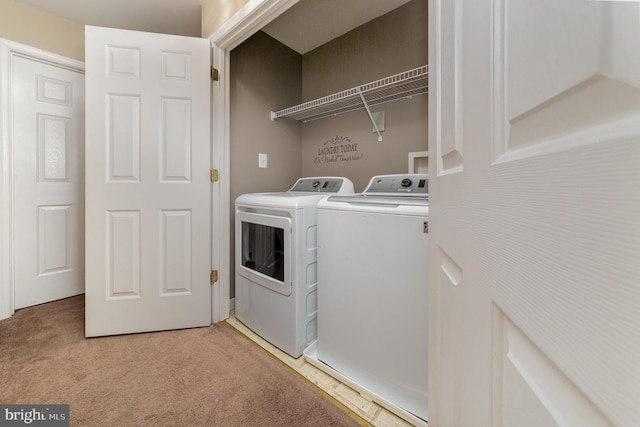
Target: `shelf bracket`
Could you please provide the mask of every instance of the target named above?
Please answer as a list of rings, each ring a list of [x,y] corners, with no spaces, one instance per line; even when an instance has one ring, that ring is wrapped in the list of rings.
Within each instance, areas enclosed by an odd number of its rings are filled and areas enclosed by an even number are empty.
[[[376,132],[378,136],[378,142],[382,141],[382,137],[375,120],[371,112],[368,104],[364,96],[360,87],[358,87],[357,90],[358,94],[359,94],[364,106]]]

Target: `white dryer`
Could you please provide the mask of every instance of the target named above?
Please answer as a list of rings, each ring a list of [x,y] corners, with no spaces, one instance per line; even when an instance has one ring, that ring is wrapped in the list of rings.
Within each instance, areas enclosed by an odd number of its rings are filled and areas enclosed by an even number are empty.
[[[317,338],[317,205],[320,200],[332,194],[354,194],[353,184],[349,179],[340,177],[311,177],[298,179],[292,188],[286,192],[244,194],[238,197],[235,204],[235,315],[238,320],[272,344],[294,357],[299,357],[305,347]]]
[[[410,174],[406,175],[385,175],[372,177],[365,192],[355,195],[335,195],[322,200],[318,206],[319,251],[318,256],[318,321],[317,358],[385,406],[400,409],[423,420],[427,420],[427,366],[428,248],[428,174]]]

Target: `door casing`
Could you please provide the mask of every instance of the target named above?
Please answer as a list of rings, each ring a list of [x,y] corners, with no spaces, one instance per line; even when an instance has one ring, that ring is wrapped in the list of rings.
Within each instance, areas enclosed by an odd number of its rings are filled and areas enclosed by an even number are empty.
[[[213,65],[219,72],[219,81],[212,84],[212,151],[213,159],[212,168],[220,170],[219,186],[214,186],[213,200],[219,199],[220,203],[212,208],[212,234],[219,237],[212,241],[213,266],[220,266],[219,281],[213,288],[212,318],[214,322],[223,320],[229,317],[230,305],[230,279],[233,272],[230,260],[231,229],[230,208],[231,204],[230,195],[230,52],[256,32],[297,3],[300,0],[257,0],[249,2],[221,27],[208,37],[212,44]]]

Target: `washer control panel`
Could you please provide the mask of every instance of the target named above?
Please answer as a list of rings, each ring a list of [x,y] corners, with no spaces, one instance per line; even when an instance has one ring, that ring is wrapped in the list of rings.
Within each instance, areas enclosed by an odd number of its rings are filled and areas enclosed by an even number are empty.
[[[398,174],[396,175],[387,175],[373,176],[364,192],[365,193],[405,194],[428,195],[428,174]]]

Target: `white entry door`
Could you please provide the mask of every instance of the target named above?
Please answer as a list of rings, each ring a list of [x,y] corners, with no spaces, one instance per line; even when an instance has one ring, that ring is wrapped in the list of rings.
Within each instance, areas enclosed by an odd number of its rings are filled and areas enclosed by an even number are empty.
[[[12,84],[12,120],[14,156],[15,262],[15,309],[22,308],[84,293],[84,93],[84,76],[79,72],[14,54],[11,58]]]
[[[430,0],[430,8],[430,200],[430,298],[429,423],[439,427],[494,426],[637,426],[640,421],[640,40],[640,2],[571,0]]]
[[[210,161],[210,45],[209,40],[86,26],[85,30],[87,111],[86,184],[86,336],[95,336],[204,326],[211,324],[211,183],[209,179]]]

